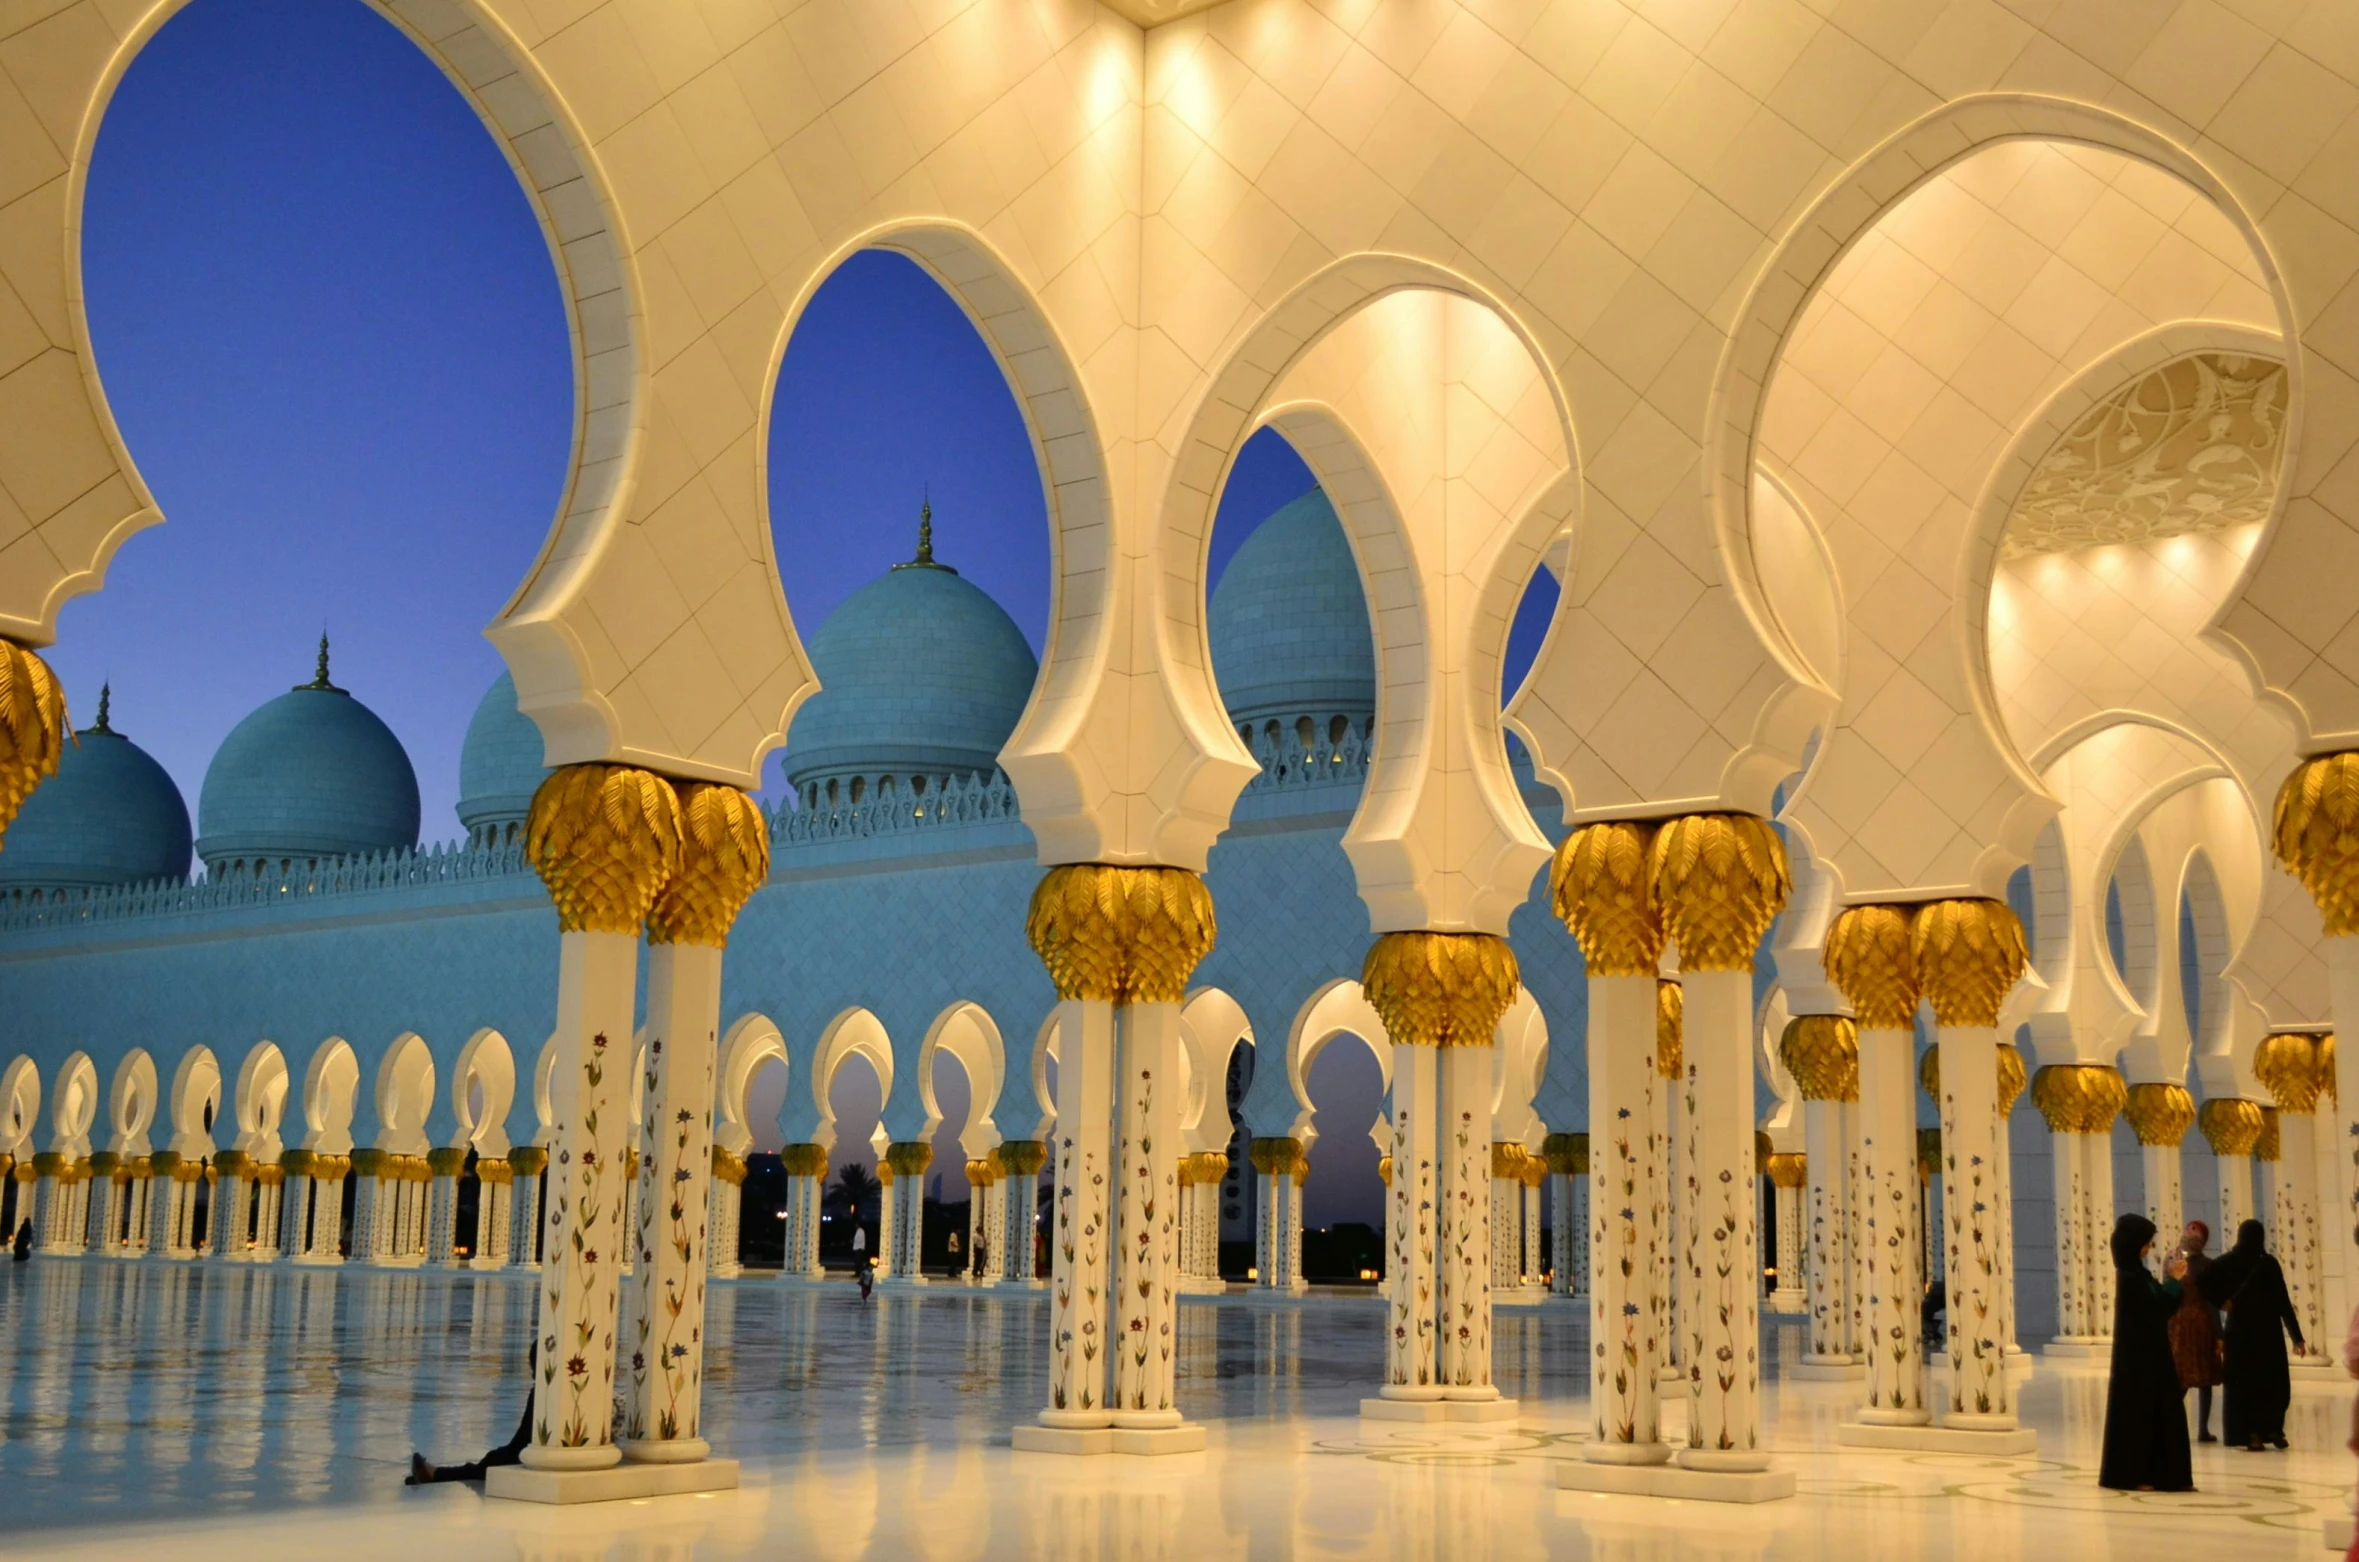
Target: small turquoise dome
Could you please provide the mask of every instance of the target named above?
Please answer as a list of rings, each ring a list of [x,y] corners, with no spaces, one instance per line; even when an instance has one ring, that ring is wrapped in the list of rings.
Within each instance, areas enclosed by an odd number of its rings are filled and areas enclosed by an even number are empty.
[[[503,844],[513,828],[527,820],[533,795],[545,776],[543,738],[536,724],[520,712],[512,675],[504,670],[478,702],[462,744],[457,817],[475,844]]]
[[[784,763],[787,778],[806,799],[831,782],[874,784],[884,777],[942,779],[996,771],[997,755],[1021,717],[1037,674],[1037,661],[1022,632],[989,595],[931,557],[930,514],[922,527],[918,557],[854,591],[813,635],[807,650],[823,686],[794,717]]]
[[[361,854],[416,845],[421,807],[414,769],[395,735],[368,707],[328,681],[325,638],[316,679],[270,701],[243,719],[224,740],[208,768],[200,794],[197,854],[213,872],[246,864]]]
[[[57,771],[32,792],[0,843],[0,887],[11,889],[91,888],[158,880],[185,880],[190,865],[191,829],[185,802],[167,772],[148,753],[109,726],[110,692],[102,690],[97,722],[63,750]]]
[[[1244,727],[1266,720],[1345,716],[1364,724],[1373,718],[1377,699],[1372,628],[1361,581],[1344,529],[1323,492],[1315,489],[1270,514],[1235,552],[1211,597],[1207,629],[1218,686],[1232,720]]]

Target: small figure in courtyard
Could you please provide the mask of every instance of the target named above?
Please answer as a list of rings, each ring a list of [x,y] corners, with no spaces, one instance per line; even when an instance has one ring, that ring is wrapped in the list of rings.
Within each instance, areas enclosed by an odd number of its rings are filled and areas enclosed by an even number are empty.
[[[861,1299],[864,1303],[871,1298],[873,1283],[873,1269],[867,1263],[862,1262],[857,1265],[856,1276]]]
[[[421,1453],[413,1452],[410,1471],[403,1484],[412,1486],[448,1482],[480,1482],[490,1467],[518,1465],[523,1448],[531,1441],[537,1384],[537,1338],[528,1348],[528,1390],[519,1424],[507,1444],[488,1451],[477,1460],[462,1464],[437,1466],[427,1461]]]
[[[2267,1446],[2288,1447],[2283,1424],[2292,1394],[2285,1336],[2290,1331],[2296,1349],[2306,1347],[2279,1263],[2265,1248],[2265,1227],[2256,1219],[2241,1224],[2234,1248],[2205,1272],[2200,1285],[2206,1297],[2225,1311],[2223,1439],[2257,1453]]]
[[[21,1222],[13,1240],[12,1249],[13,1262],[24,1262],[29,1258],[32,1247],[32,1233],[29,1219]]]
[[[971,1272],[976,1279],[980,1279],[988,1275],[987,1260],[988,1242],[979,1236],[974,1243],[971,1267]]]
[[[2171,1348],[2168,1324],[2178,1309],[2187,1265],[2184,1254],[2174,1253],[2167,1265],[2168,1280],[2158,1282],[2145,1266],[2157,1228],[2142,1215],[2122,1215],[2110,1239],[2117,1274],[2112,1353],[2099,1485],[2120,1491],[2193,1491],[2190,1449],[2183,1410],[2184,1398]]]
[[[2213,1388],[2221,1382],[2221,1340],[2217,1310],[2202,1290],[2202,1279],[2214,1263],[2206,1252],[2210,1231],[2203,1221],[2189,1221],[2185,1227],[2179,1249],[2185,1265],[2185,1280],[2178,1310],[2171,1316],[2168,1327],[2172,1354],[2183,1389],[2194,1389],[2197,1394],[2197,1442],[2210,1443],[2218,1441],[2210,1429]]]

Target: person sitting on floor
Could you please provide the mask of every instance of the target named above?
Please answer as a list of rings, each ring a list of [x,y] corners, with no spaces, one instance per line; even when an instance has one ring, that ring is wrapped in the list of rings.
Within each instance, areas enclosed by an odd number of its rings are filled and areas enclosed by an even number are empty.
[[[537,1338],[528,1349],[528,1391],[520,1421],[514,1434],[506,1444],[487,1452],[476,1460],[461,1464],[437,1466],[427,1461],[421,1453],[413,1452],[410,1471],[403,1484],[412,1486],[448,1482],[481,1482],[490,1467],[518,1465],[522,1451],[532,1438],[537,1374]]]

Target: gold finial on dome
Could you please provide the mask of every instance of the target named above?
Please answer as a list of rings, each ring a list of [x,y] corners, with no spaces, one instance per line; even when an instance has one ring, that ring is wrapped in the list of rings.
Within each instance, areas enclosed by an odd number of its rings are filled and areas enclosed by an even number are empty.
[[[930,500],[930,491],[921,502],[917,550],[911,560],[892,566],[892,570],[921,569],[938,569],[956,575],[956,570],[937,561],[934,556]]]
[[[330,682],[329,637],[324,627],[318,645],[314,679],[308,684],[296,686],[297,690],[314,690],[339,693],[347,692]]]

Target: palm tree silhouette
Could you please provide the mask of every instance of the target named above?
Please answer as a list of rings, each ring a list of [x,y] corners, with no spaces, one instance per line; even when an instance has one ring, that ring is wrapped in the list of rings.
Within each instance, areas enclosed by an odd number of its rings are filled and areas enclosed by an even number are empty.
[[[826,1202],[830,1211],[856,1220],[878,1209],[881,1204],[881,1184],[872,1171],[863,1164],[855,1162],[841,1167],[834,1183],[827,1191]]]

